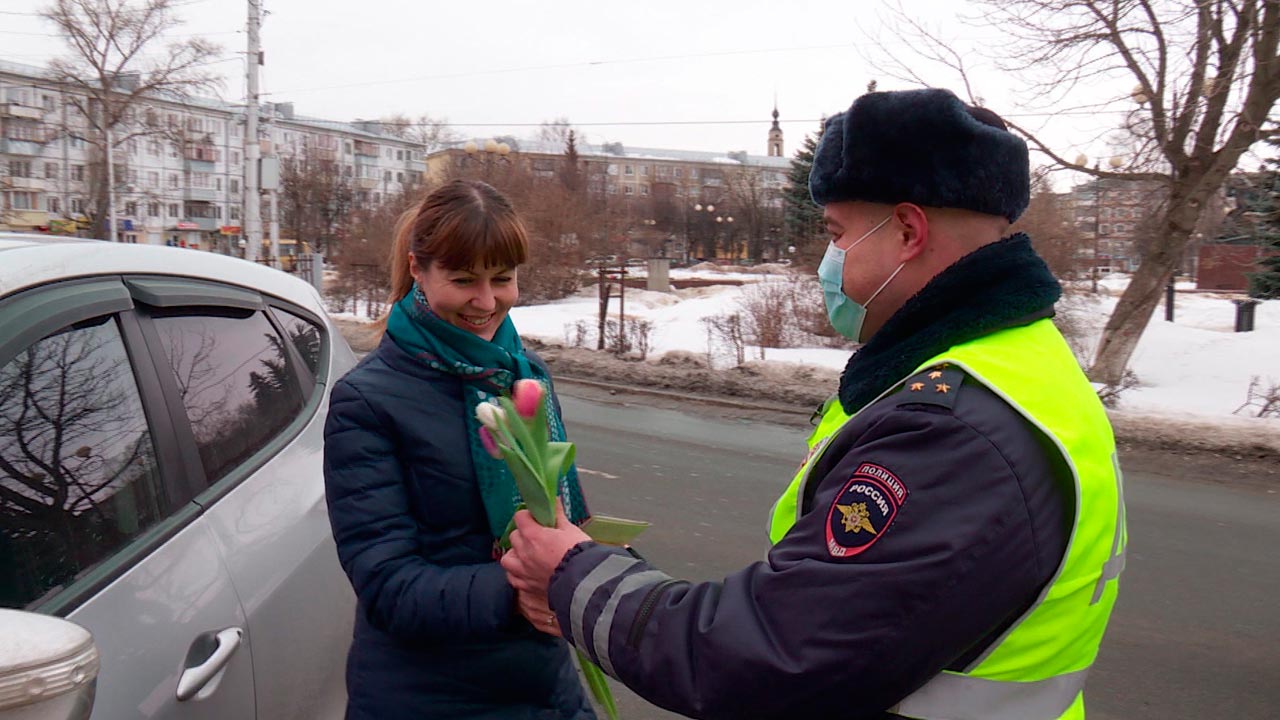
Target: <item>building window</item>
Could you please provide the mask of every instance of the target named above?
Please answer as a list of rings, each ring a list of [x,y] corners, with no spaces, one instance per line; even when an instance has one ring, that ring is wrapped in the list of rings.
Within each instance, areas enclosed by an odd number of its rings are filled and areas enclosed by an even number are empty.
[[[159,156],[161,153],[161,144],[157,141],[153,140],[148,142],[147,149],[148,154],[152,156]]]
[[[160,215],[160,203],[154,202],[148,203],[148,216],[154,218],[158,218]]]
[[[689,176],[692,180],[698,178],[698,168],[689,168]]]
[[[125,202],[125,214],[129,216],[137,216],[137,206],[136,202]]]
[[[34,193],[20,192],[10,192],[10,201],[12,209],[21,210],[36,210],[38,201]]]
[[[384,182],[391,182],[391,170],[385,170],[383,176]]]
[[[219,177],[215,179],[215,186],[217,191],[222,191],[222,179],[223,178]]]
[[[177,174],[169,173],[169,189],[177,189],[179,186],[179,178]]]
[[[404,176],[402,172],[397,172],[396,175],[396,180],[399,184],[404,182]]]
[[[139,150],[139,144],[137,138],[129,138],[126,143],[127,150],[130,155],[137,155]]]
[[[682,168],[677,167],[673,169],[673,173],[675,178],[681,178],[682,176]]]
[[[58,176],[58,165],[55,163],[45,163],[44,170],[44,175],[46,179],[56,179]]]
[[[154,188],[159,188],[159,171],[147,171],[147,187]]]
[[[175,218],[179,216],[179,207],[177,203],[170,203],[168,206],[168,216],[171,218]]]
[[[240,180],[237,178],[229,178],[229,189],[232,194],[236,194],[240,192]]]
[[[230,153],[230,164],[235,165],[239,165],[241,162],[241,155],[239,151],[233,150]]]
[[[23,178],[27,178],[31,177],[31,163],[27,161],[11,160],[9,163],[9,173],[10,177]]]
[[[640,194],[643,196],[649,196],[649,185],[641,185],[640,188]]]
[[[626,185],[624,188],[624,193],[628,195],[634,194],[634,187],[630,185]]]
[[[629,165],[624,165],[624,174],[629,176],[634,174],[633,166]]]
[[[72,198],[70,202],[71,211],[75,214],[82,214],[84,211],[84,200],[81,198]]]
[[[48,212],[52,213],[56,213],[60,212],[60,204],[58,198],[52,196],[46,197],[46,204]]]
[[[649,166],[642,165],[639,169],[640,169],[640,176],[648,176],[649,172]]]
[[[229,209],[229,219],[234,220],[240,220],[240,207],[232,205]]]
[[[83,165],[72,165],[70,169],[71,171],[71,179],[80,182],[84,181],[84,171],[85,169]]]
[[[397,150],[396,153],[396,160],[400,160],[403,161],[404,159],[404,154],[403,150]]]

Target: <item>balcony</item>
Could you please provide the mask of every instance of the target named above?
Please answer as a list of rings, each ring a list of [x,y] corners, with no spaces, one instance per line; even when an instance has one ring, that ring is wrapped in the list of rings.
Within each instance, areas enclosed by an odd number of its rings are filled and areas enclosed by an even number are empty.
[[[427,165],[425,161],[415,160],[408,160],[405,165],[407,169],[419,172],[425,172],[427,168]]]
[[[20,140],[4,138],[0,140],[0,153],[23,156],[39,156],[43,154],[43,145],[37,142],[25,140]]]
[[[337,160],[338,154],[336,149],[328,148],[312,147],[307,150],[308,155],[313,159],[320,161],[327,161],[332,162]]]
[[[360,178],[356,178],[356,185],[359,189],[368,190],[378,189],[380,181],[376,178],[370,178],[362,177]]]
[[[185,164],[186,171],[191,172],[207,172],[211,173],[216,171],[216,166],[213,161],[197,159],[186,159]]]
[[[8,117],[35,120],[42,119],[44,111],[38,107],[27,106],[12,102],[0,103],[0,117]]]
[[[356,141],[354,144],[354,155],[377,158],[379,154],[378,146],[373,143],[361,141]]]
[[[5,180],[5,184],[9,185],[11,189],[18,190],[41,191],[47,190],[48,187],[44,179],[32,177],[26,177],[10,176]]]
[[[219,199],[217,190],[206,188],[197,188],[189,187],[184,189],[184,195],[186,200],[193,201],[214,202]]]

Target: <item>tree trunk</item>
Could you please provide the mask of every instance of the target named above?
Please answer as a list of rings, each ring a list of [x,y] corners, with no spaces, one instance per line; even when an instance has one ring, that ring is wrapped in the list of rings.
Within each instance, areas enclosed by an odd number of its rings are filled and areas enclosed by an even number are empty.
[[[1096,357],[1088,375],[1093,381],[1112,386],[1118,386],[1138,343],[1163,295],[1163,290],[1180,264],[1199,214],[1193,208],[1203,204],[1203,200],[1191,203],[1171,198],[1168,220],[1163,229],[1165,240],[1150,243],[1151,249],[1131,279],[1108,320],[1101,337]]]

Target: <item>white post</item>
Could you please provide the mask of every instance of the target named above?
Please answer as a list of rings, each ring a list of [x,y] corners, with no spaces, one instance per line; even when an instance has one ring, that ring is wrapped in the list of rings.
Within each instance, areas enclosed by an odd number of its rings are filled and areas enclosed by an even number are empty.
[[[258,135],[259,90],[258,85],[258,67],[260,62],[259,31],[261,17],[260,0],[248,0],[248,11],[247,34],[248,38],[246,130],[244,140],[245,176],[245,229],[246,247],[245,258],[256,262],[262,240],[262,230],[259,189],[259,162],[261,151]]]
[[[269,233],[271,252],[274,259],[275,257],[275,267],[281,267],[279,240],[279,226],[277,196],[277,190],[273,189],[268,192],[268,203],[270,214]]]

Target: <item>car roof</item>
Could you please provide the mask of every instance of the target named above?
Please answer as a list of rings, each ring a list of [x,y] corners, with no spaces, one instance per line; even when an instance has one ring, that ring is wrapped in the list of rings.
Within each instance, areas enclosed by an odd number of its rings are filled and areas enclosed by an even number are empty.
[[[320,313],[324,313],[323,300],[310,284],[294,276],[260,264],[206,251],[182,248],[111,242],[62,236],[8,233],[0,233],[0,298],[24,289],[60,280],[103,275],[160,275],[195,278],[240,286],[290,301]]]

